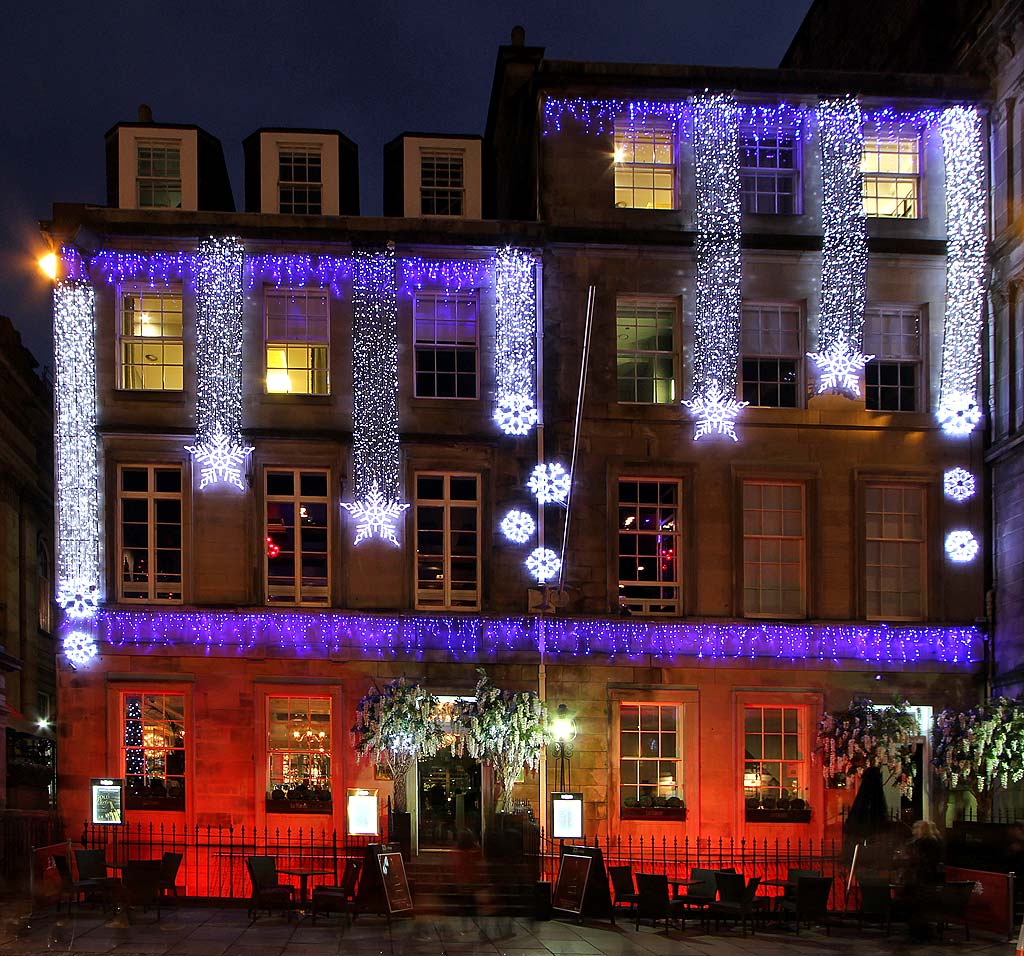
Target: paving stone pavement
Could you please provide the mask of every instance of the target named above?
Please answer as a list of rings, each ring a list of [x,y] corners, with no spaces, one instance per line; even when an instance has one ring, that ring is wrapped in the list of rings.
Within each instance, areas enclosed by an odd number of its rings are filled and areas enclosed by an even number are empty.
[[[821,928],[800,933],[763,930],[745,937],[735,927],[711,935],[692,922],[684,930],[643,927],[637,932],[631,922],[578,924],[495,917],[418,917],[387,922],[381,917],[361,916],[352,926],[342,919],[290,922],[280,917],[263,916],[251,923],[242,909],[183,906],[163,913],[159,921],[153,913],[133,912],[131,925],[118,929],[108,918],[86,910],[71,917],[48,910],[35,915],[7,906],[0,927],[0,956],[54,956],[58,954],[117,954],[121,956],[399,956],[813,956],[820,953],[845,956],[1012,956],[1015,944],[975,934],[970,943],[963,940],[962,930],[950,930],[946,943],[914,944],[896,929],[887,937],[874,928],[859,932],[855,924],[834,926],[830,937]]]

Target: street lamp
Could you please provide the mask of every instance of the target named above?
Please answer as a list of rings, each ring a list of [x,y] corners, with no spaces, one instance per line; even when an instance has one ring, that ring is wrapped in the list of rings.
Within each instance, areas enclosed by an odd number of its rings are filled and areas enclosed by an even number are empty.
[[[565,703],[558,705],[554,719],[551,725],[551,732],[554,740],[553,752],[559,761],[559,775],[558,780],[559,792],[567,792],[567,782],[571,788],[571,773],[567,775],[567,769],[574,750],[573,743],[577,733],[576,721]]]

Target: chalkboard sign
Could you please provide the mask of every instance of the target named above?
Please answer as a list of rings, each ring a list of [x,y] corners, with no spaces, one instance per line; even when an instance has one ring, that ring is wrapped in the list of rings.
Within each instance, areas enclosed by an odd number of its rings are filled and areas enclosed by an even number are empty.
[[[553,898],[553,908],[575,914],[580,917],[609,918],[614,924],[614,912],[602,852],[599,847],[571,846],[564,848]],[[571,862],[574,858],[588,860],[586,870],[580,862]],[[563,887],[563,871],[565,875],[565,882]],[[584,878],[579,880],[581,873]]]
[[[566,853],[562,856],[553,895],[552,905],[554,909],[579,915],[583,915],[584,899],[592,862],[592,857]]]
[[[364,912],[378,913],[390,917],[393,913],[408,912],[413,909],[412,900],[399,845],[395,843],[370,843],[366,847],[354,910],[354,918]]]
[[[413,907],[411,895],[401,852],[378,853],[377,859],[380,870],[386,903],[390,914],[411,911]]]

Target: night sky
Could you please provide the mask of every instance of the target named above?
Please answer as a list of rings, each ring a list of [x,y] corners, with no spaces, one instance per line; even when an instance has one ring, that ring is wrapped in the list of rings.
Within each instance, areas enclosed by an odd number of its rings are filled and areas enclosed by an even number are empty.
[[[135,120],[139,102],[151,105],[156,122],[196,123],[218,137],[224,146],[237,207],[242,208],[242,139],[261,125],[338,128],[359,145],[362,212],[371,215],[381,213],[381,146],[403,130],[483,133],[496,52],[517,22],[526,28],[526,44],[546,47],[546,56],[557,59],[775,67],[812,0],[646,0],[640,3],[459,0],[435,3],[389,2],[205,2],[42,2],[10,4],[0,36],[0,70],[3,74],[5,142],[0,150],[0,313],[10,316],[41,363],[51,362],[50,286],[34,267],[42,246],[37,221],[49,217],[53,201],[105,203],[103,133],[117,122]]]

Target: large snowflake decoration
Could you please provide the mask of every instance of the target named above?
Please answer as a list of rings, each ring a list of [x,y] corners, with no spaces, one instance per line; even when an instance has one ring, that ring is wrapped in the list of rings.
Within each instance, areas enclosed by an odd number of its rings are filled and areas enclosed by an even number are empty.
[[[734,441],[739,441],[735,429],[735,419],[747,402],[723,395],[717,382],[711,382],[704,396],[697,396],[691,400],[685,400],[680,403],[689,409],[696,425],[693,437],[695,441],[709,434],[716,433],[730,438]]]
[[[86,664],[97,655],[98,651],[96,644],[92,636],[82,631],[73,631],[66,635],[63,641],[63,651],[69,662],[76,666],[81,666]]]
[[[818,394],[829,390],[850,392],[854,396],[860,396],[860,376],[867,363],[876,356],[849,349],[843,338],[836,340],[828,351],[808,352],[807,356],[814,361],[819,375]]]
[[[395,500],[387,500],[380,491],[376,480],[365,500],[353,502],[341,502],[341,507],[358,521],[354,542],[357,546],[363,541],[376,535],[398,547],[396,524],[401,518],[403,513],[411,505]]]
[[[974,397],[966,393],[953,392],[942,400],[938,409],[937,416],[942,428],[945,433],[955,436],[966,436],[972,432],[981,419],[981,410]]]
[[[535,533],[536,525],[532,516],[527,512],[513,509],[509,511],[503,519],[500,526],[502,532],[507,539],[518,544],[526,543]]]
[[[229,483],[244,491],[245,489],[241,470],[254,447],[232,442],[228,435],[218,426],[207,440],[199,441],[194,445],[185,447],[202,467],[201,473],[200,490],[213,483]]]
[[[974,560],[979,550],[979,544],[973,533],[967,530],[954,530],[947,535],[945,542],[945,550],[950,560],[959,563],[964,563]]]
[[[541,505],[552,503],[565,504],[571,485],[571,477],[560,463],[541,463],[536,465],[527,483],[528,488],[535,496]]]
[[[976,481],[974,476],[964,468],[956,467],[944,473],[944,492],[947,497],[957,502],[962,502],[972,497],[976,489]]]
[[[61,584],[58,589],[57,598],[57,603],[69,618],[78,619],[90,617],[97,611],[101,595],[98,586],[94,584],[88,584],[78,581],[72,581]]]
[[[533,426],[538,423],[538,412],[529,396],[516,394],[509,394],[499,397],[493,417],[502,432],[508,435],[523,436],[528,434]]]
[[[539,546],[526,558],[526,565],[529,571],[539,583],[544,583],[556,576],[561,568],[561,561],[553,550]]]

